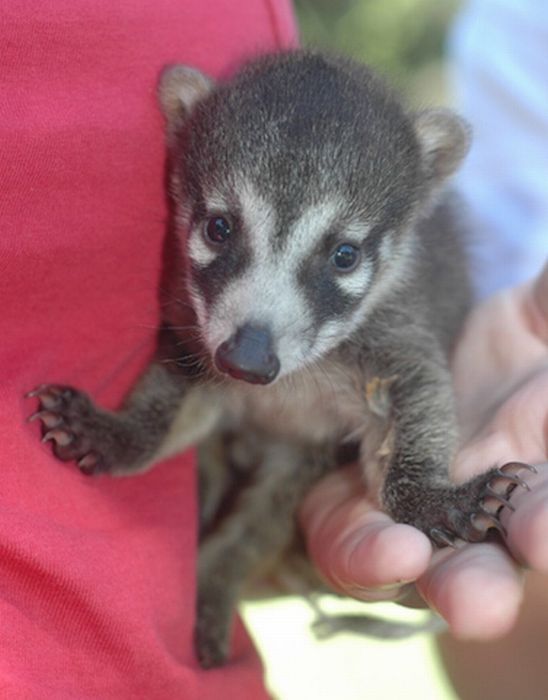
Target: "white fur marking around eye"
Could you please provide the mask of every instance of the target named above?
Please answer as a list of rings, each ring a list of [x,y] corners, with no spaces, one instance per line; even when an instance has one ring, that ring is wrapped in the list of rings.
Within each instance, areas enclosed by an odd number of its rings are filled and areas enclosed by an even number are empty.
[[[276,220],[276,213],[274,207],[258,193],[250,182],[244,181],[238,189],[243,222],[250,246],[253,252],[253,264],[256,265],[260,261],[265,259],[271,246],[271,242],[275,234]]]
[[[345,241],[345,242],[354,243],[359,246],[369,234],[373,224],[359,220],[356,220],[351,222],[342,229],[341,234]]]
[[[373,272],[371,264],[366,261],[362,261],[355,270],[345,273],[344,272],[336,273],[335,281],[337,285],[344,293],[354,297],[360,297],[366,292],[371,280]]]
[[[206,210],[208,215],[226,213],[230,212],[229,203],[226,198],[220,191],[212,190],[204,195]]]
[[[201,267],[205,267],[211,263],[218,255],[221,250],[216,250],[214,246],[209,245],[203,236],[203,228],[206,222],[201,222],[190,231],[187,246],[188,255],[192,262]],[[205,203],[207,215],[230,213],[228,201],[222,193],[213,189],[205,195]]]
[[[334,320],[328,321],[322,325],[316,337],[311,353],[315,359],[324,355],[331,348],[338,344],[345,334],[346,324],[346,319]]]
[[[388,264],[391,258],[393,250],[393,245],[392,241],[394,234],[393,230],[388,230],[383,236],[380,241],[378,251],[380,262],[385,265]]]
[[[207,244],[203,237],[202,224],[200,224],[191,231],[189,236],[187,249],[190,260],[199,267],[205,267],[208,265],[217,257],[218,253],[212,246]]]
[[[299,218],[288,235],[283,254],[288,261],[299,261],[308,256],[314,249],[317,244],[335,222],[338,214],[343,209],[343,201],[330,200],[319,204],[308,207]]]

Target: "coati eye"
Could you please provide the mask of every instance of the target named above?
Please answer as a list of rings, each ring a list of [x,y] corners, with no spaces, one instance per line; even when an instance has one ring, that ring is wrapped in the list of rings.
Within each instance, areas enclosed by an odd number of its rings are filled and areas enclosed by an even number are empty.
[[[354,270],[360,259],[360,250],[354,245],[348,243],[344,243],[337,246],[331,255],[330,260],[333,265],[341,272],[348,272]]]
[[[205,228],[205,234],[208,240],[209,241],[215,244],[221,244],[226,242],[231,234],[231,225],[227,218],[220,216],[213,216],[207,220]]]

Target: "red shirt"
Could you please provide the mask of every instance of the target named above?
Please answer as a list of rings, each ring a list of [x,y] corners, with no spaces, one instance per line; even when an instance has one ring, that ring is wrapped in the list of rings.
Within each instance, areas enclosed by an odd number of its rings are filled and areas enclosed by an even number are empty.
[[[40,445],[38,425],[24,423],[36,404],[22,395],[41,382],[61,382],[84,388],[103,406],[115,407],[151,354],[158,315],[156,299],[165,219],[163,121],[156,103],[155,88],[160,67],[173,62],[190,63],[216,76],[248,56],[294,43],[294,27],[287,2],[280,0],[8,0],[0,12],[0,696],[12,699],[219,699],[264,697],[260,665],[242,628],[236,634],[232,663],[220,671],[200,671],[193,653],[196,517],[195,478],[191,456],[175,458],[142,475],[124,479],[86,478],[73,466],[56,462],[48,445]]]

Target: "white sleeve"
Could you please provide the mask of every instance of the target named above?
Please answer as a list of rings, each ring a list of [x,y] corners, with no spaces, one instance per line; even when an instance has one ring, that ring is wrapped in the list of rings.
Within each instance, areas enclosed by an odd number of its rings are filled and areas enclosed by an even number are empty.
[[[472,249],[478,294],[484,296],[501,287],[521,282],[538,272],[548,256],[548,0],[471,0],[454,23],[450,47],[458,110],[472,123],[474,134],[473,147],[456,183],[469,204],[472,227]]]

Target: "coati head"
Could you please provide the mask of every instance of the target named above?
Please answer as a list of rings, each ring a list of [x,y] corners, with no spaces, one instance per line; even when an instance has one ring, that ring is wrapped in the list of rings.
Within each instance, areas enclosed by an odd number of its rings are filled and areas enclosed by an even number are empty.
[[[468,147],[468,129],[458,117],[444,110],[408,114],[388,88],[367,68],[347,60],[302,50],[262,58],[249,64],[231,80],[217,85],[197,70],[181,66],[170,68],[161,76],[160,97],[166,117],[171,170],[171,187],[186,256],[186,282],[206,348],[219,372],[253,383],[266,384],[320,359],[352,333],[405,270],[409,256],[413,256],[413,223],[430,207],[434,193],[459,164]]]

